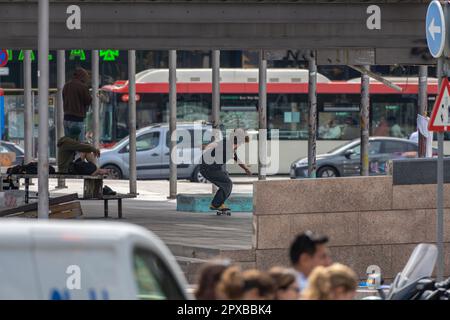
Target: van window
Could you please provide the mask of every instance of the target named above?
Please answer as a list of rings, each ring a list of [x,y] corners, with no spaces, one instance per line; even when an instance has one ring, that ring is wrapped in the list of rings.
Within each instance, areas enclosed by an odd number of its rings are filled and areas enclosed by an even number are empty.
[[[200,129],[196,132],[192,129],[177,129],[177,147],[182,148],[201,148],[202,144],[209,143],[211,139],[211,132],[204,129],[200,132]],[[170,149],[170,133],[171,132],[167,131],[166,136],[166,146]],[[190,137],[190,140],[185,138]]]
[[[145,249],[138,248],[134,252],[134,256],[133,258],[135,279],[138,291],[137,299],[148,300],[163,300],[167,299],[171,300],[178,299],[176,300],[185,299],[180,287],[173,276],[171,272],[161,259],[151,252]]]

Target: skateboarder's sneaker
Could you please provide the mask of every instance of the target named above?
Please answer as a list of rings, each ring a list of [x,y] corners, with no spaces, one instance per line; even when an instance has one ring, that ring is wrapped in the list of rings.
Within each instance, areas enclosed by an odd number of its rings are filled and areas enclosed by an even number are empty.
[[[210,206],[211,211],[212,210],[217,210],[222,211],[231,210],[223,204],[217,207],[212,204]]]

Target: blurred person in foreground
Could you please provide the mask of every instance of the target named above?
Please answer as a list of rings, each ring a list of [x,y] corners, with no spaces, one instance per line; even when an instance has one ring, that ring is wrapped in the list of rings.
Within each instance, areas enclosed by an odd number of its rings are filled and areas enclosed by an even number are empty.
[[[274,267],[269,270],[270,275],[274,281],[276,286],[276,300],[298,300],[300,297],[300,289],[297,282],[296,276],[296,272],[292,269],[281,267]]]
[[[230,300],[271,300],[275,299],[276,287],[274,281],[268,273],[254,269],[243,271],[241,271],[239,267],[231,267],[225,270],[217,287],[217,295],[219,299]]]
[[[195,293],[196,300],[217,300],[218,298],[216,294],[217,289],[217,285],[220,280],[222,275],[227,268],[230,267],[230,262],[226,260],[217,260],[206,263],[201,269],[197,289]]]
[[[314,269],[309,278],[309,282],[307,288],[302,293],[302,298],[308,300],[351,300],[355,298],[358,282],[357,276],[353,270],[346,266],[338,263],[335,263],[328,267],[324,267],[320,266]]]
[[[332,261],[327,244],[329,240],[327,236],[316,234],[308,230],[302,234],[298,235],[291,245],[289,255],[290,253],[290,260],[294,269],[297,271],[297,282],[301,291],[306,288],[308,282],[308,278],[311,272],[318,266],[327,266],[331,265]]]

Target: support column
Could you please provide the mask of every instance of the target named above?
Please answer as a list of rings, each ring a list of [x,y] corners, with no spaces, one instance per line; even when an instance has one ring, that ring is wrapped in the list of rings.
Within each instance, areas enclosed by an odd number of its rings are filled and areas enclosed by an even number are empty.
[[[65,50],[57,50],[57,92],[56,115],[56,142],[65,135],[64,132],[64,119],[63,98],[62,93],[64,85],[66,80],[65,77]],[[65,179],[61,178],[58,178],[58,183],[56,188],[60,189],[61,188],[68,188],[65,184]],[[58,151],[56,155],[58,163]]]
[[[308,57],[309,78],[308,85],[308,95],[309,113],[308,136],[308,175],[311,179],[316,177],[316,171],[317,167],[316,162],[316,154],[317,120],[317,89],[316,91],[317,83],[317,67],[316,62],[315,55],[313,51],[311,51]]]
[[[39,134],[38,157],[38,188],[39,192],[38,199],[38,218],[43,219],[48,219],[49,211],[49,172],[48,168],[49,162],[49,142],[48,103],[49,77],[49,64],[48,60],[49,48],[49,0],[40,0],[38,4],[38,79],[39,101]]]
[[[92,79],[91,83],[92,87],[92,116],[93,114],[92,120],[93,140],[95,148],[99,148],[100,144],[100,127],[99,98],[98,94],[99,82],[99,50],[92,50],[91,55],[92,53],[91,62],[91,69]]]
[[[220,128],[220,50],[213,50],[212,53],[212,113],[212,121],[213,125],[214,141],[218,141],[220,137],[218,131]],[[212,193],[215,194],[218,189],[213,183],[212,186]]]
[[[128,77],[129,81],[128,85],[129,91],[129,98],[128,102],[129,108],[129,175],[129,194],[137,194],[137,186],[136,151],[136,84],[135,80],[136,68],[136,57],[135,50],[128,50]]]
[[[419,81],[418,104],[418,113],[423,116],[427,117],[427,103],[428,105],[427,88],[428,66],[422,64],[419,68]],[[425,157],[426,153],[426,138],[421,134],[418,129],[418,137],[419,135],[418,144],[418,157]]]
[[[369,176],[369,151],[368,153],[369,145],[369,108],[370,100],[369,102],[370,86],[370,79],[367,73],[361,73],[361,95],[360,118],[361,139],[360,158],[360,176]],[[370,66],[366,65],[363,67],[367,70],[370,70]]]
[[[170,155],[169,159],[170,181],[169,199],[176,199],[177,191],[177,166],[176,162],[177,154],[177,148],[176,144],[177,140],[176,133],[176,106],[177,102],[176,75],[176,63],[177,55],[175,50],[169,50],[169,123],[170,145]]]
[[[259,96],[258,105],[259,123],[258,146],[258,180],[266,180],[267,149],[267,62],[264,50],[259,51]]]
[[[24,163],[26,164],[32,161],[33,157],[33,133],[34,129],[33,118],[32,92],[31,61],[31,50],[24,50],[24,61],[23,59],[24,67],[24,107],[25,111],[24,118]]]

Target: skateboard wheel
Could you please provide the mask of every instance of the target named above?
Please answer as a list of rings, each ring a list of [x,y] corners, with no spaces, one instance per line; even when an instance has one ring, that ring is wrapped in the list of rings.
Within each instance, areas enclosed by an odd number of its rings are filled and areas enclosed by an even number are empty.
[[[227,214],[226,212],[227,216],[231,216],[231,212],[227,212]]]
[[[217,216],[220,216],[221,214],[221,212],[216,212]]]

